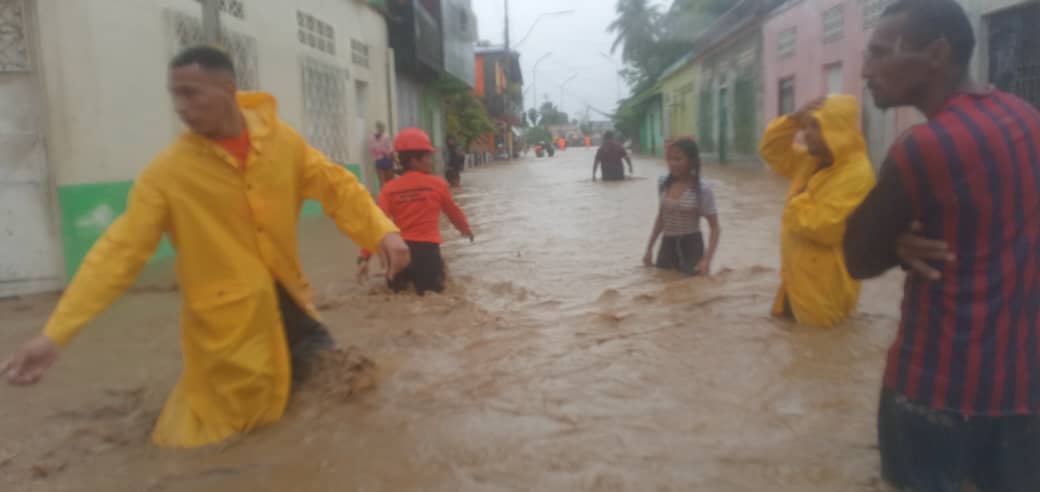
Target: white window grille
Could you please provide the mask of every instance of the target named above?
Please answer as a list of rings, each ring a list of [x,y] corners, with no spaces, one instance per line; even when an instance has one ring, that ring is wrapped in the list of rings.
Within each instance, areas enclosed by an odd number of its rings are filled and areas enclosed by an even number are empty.
[[[22,72],[30,69],[30,62],[26,30],[25,11],[23,0],[0,0],[0,72]]]
[[[347,73],[342,68],[304,56],[301,60],[301,68],[303,95],[303,132],[308,142],[332,160],[341,164],[349,162],[347,117],[346,104],[346,87]]]
[[[322,52],[332,55],[336,55],[335,30],[333,26],[311,15],[297,10],[298,32],[298,39],[300,43]]]
[[[829,9],[823,13],[823,42],[826,43],[834,42],[842,39],[844,35],[844,25],[845,17],[843,4],[839,4]]]
[[[792,57],[796,54],[797,40],[797,26],[793,26],[780,32],[777,41],[777,56],[782,59]]]
[[[352,63],[362,67],[368,68],[370,63],[369,56],[369,45],[355,39],[351,39]]]
[[[876,27],[884,10],[895,1],[893,0],[860,0],[860,3],[863,10],[864,26],[864,30],[871,30]]]
[[[219,0],[219,10],[224,13],[241,20],[245,20],[245,8],[243,0]],[[201,0],[196,0],[196,2],[201,2]]]
[[[785,115],[793,113],[796,109],[795,78],[792,76],[780,80],[778,89],[778,110],[780,115]]]
[[[825,74],[827,90],[828,95],[844,93],[844,78],[843,63],[835,63],[825,67]]]
[[[231,57],[235,67],[237,86],[243,90],[255,90],[259,88],[258,52],[255,38],[232,31],[224,27],[221,31],[221,45]],[[179,12],[168,11],[168,18],[174,38],[175,51],[180,51],[189,47],[201,45],[206,43],[200,18]]]

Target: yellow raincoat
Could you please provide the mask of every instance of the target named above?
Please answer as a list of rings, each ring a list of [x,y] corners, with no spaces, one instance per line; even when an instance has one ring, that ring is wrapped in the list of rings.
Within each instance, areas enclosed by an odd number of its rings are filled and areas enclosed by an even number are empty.
[[[275,98],[264,93],[241,93],[238,97],[252,142],[245,171],[223,148],[198,134],[185,133],[145,169],[133,187],[125,214],[115,221],[90,251],[46,327],[44,333],[62,346],[129,287],[166,233],[177,250],[176,274],[184,297],[181,331],[183,371],[159,418],[152,437],[155,444],[168,447],[193,447],[216,443],[232,435],[281,419],[290,393],[290,360],[274,284],[280,283],[303,310],[317,318],[297,254],[297,220],[304,199],[316,199],[341,230],[364,248],[377,249],[384,235],[397,231],[355,177],[308,145],[297,132],[277,118]]]
[[[830,327],[847,318],[858,303],[860,284],[849,276],[844,262],[842,244],[847,218],[864,199],[875,184],[875,176],[869,159],[865,142],[859,128],[859,102],[851,96],[831,96],[814,115],[819,121],[824,139],[834,158],[833,165],[818,170],[818,159],[808,154],[806,149],[793,143],[800,128],[799,123],[785,116],[771,123],[767,129],[761,145],[761,155],[776,172],[790,179],[791,183],[782,220],[781,252],[782,260],[781,271],[782,283],[773,308],[773,315],[783,315],[785,298],[789,302],[795,318],[800,324],[819,327]]]

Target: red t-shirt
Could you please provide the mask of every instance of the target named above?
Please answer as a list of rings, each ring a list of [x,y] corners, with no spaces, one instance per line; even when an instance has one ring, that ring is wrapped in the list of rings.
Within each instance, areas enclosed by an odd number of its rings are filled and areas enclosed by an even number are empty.
[[[218,139],[214,141],[227,151],[239,164],[240,169],[244,170],[246,168],[250,147],[250,138],[247,130],[243,130],[243,132],[237,137]]]

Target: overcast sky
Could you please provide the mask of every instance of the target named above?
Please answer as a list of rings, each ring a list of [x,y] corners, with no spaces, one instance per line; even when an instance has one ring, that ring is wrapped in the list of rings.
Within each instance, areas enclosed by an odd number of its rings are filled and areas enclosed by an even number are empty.
[[[513,48],[520,52],[525,86],[525,108],[533,107],[533,84],[537,83],[538,101],[544,101],[547,96],[559,106],[562,86],[569,77],[577,75],[566,85],[562,109],[574,118],[581,119],[587,105],[605,112],[613,112],[618,98],[618,69],[620,65],[620,52],[611,55],[612,36],[606,28],[614,19],[615,0],[510,0],[510,35]],[[496,44],[503,44],[504,0],[472,0],[479,24],[479,38]],[[572,14],[546,16],[536,25],[528,38],[521,43],[522,38],[532,27],[541,14],[573,9]],[[539,65],[536,80],[532,71],[536,61],[547,53],[552,54]],[[621,96],[626,97],[629,89],[621,81]],[[589,115],[592,120],[606,119],[594,111]],[[657,0],[658,4],[667,5],[669,0]]]

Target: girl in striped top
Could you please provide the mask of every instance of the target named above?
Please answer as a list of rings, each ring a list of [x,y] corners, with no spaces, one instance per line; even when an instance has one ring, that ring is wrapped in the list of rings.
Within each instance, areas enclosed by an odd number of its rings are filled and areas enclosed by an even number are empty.
[[[712,261],[718,245],[721,231],[718,219],[713,192],[700,178],[701,163],[698,146],[694,140],[686,138],[672,143],[667,150],[667,158],[670,174],[661,179],[659,187],[660,206],[643,262],[648,266],[680,271],[688,275],[709,275]],[[700,231],[700,222],[702,217],[708,221],[710,229],[710,238],[706,252],[703,237]],[[663,236],[655,265],[653,259],[653,249],[660,236]]]

